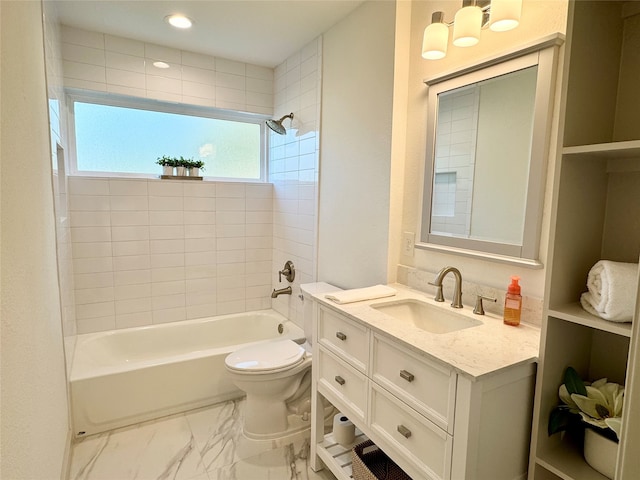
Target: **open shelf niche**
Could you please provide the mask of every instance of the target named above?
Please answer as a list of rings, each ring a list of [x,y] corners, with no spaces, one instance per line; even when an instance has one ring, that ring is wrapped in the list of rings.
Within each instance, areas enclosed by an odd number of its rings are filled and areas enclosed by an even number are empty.
[[[550,258],[537,385],[529,477],[538,480],[602,480],[606,478],[591,468],[583,459],[581,435],[559,434],[547,435],[549,412],[559,403],[558,390],[567,366],[573,366],[584,379],[590,381],[605,377],[611,381],[625,385],[625,409],[623,413],[623,433],[617,459],[616,480],[640,479],[640,464],[637,460],[637,449],[640,444],[640,426],[629,418],[640,406],[638,365],[633,361],[638,355],[638,323],[615,323],[590,315],[579,304],[580,294],[585,291],[588,271],[601,259],[638,264],[640,253],[640,92],[633,86],[640,73],[640,2],[610,1],[571,1],[570,7],[562,94],[565,110],[560,135],[563,144],[557,164],[553,207],[554,225],[550,237]],[[630,301],[635,303],[638,318],[638,291]]]

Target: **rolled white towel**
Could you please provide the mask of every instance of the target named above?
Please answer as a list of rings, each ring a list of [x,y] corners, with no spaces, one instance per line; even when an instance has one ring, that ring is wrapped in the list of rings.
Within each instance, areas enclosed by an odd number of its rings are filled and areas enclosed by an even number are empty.
[[[326,298],[336,303],[341,304],[351,303],[361,301],[394,296],[397,292],[396,290],[385,285],[376,285],[374,286],[356,289],[346,290],[335,292],[325,295]]]
[[[590,313],[607,320],[618,322],[628,322],[632,321],[635,308],[635,300],[637,292],[638,278],[638,264],[617,262],[602,260],[594,265],[589,272],[587,279],[588,292],[582,294],[580,300],[582,307]]]

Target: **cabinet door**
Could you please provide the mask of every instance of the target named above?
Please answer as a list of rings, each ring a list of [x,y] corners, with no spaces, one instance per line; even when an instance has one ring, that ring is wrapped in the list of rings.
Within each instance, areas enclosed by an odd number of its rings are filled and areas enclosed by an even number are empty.
[[[372,381],[371,386],[371,429],[376,433],[402,457],[425,473],[425,478],[432,479],[450,479],[453,437],[386,391]]]
[[[452,434],[453,430],[453,416],[455,405],[456,383],[456,373],[449,368],[409,351],[397,343],[378,335],[374,333],[373,348],[372,379],[390,391],[437,425]]]
[[[321,306],[320,308],[318,328],[318,342],[329,350],[349,363],[361,372],[366,373],[369,356],[369,331],[365,326],[349,319],[326,308]]]
[[[358,420],[364,422],[367,402],[367,380],[365,376],[358,372],[352,367],[321,347],[319,350],[319,357],[315,366],[318,370],[318,387],[321,393],[333,398],[329,399],[335,402],[335,399],[355,414]],[[350,412],[349,415],[354,416]]]

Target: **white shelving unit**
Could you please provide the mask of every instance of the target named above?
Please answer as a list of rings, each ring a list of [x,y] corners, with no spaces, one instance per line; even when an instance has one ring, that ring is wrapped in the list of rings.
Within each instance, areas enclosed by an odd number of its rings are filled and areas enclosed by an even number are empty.
[[[637,356],[638,352],[638,291],[632,299],[636,306],[635,324],[605,321],[582,310],[579,302],[580,294],[585,291],[588,271],[600,259],[638,263],[640,251],[640,93],[636,84],[640,69],[640,2],[571,0],[562,93],[564,113],[560,120],[562,148],[556,166],[549,271],[537,383],[529,477],[536,480],[605,480],[604,476],[592,469],[583,458],[581,438],[558,434],[548,436],[547,427],[550,410],[559,403],[558,392],[566,367],[573,366],[586,381],[605,377],[626,387],[622,437],[617,460],[616,480],[632,480],[640,478],[640,463],[637,458],[640,441],[640,426],[635,412],[640,408]]]
[[[578,302],[562,305],[554,309],[549,309],[548,315],[569,322],[595,329],[616,334],[626,337],[631,337],[631,323],[617,323],[608,321],[590,314],[584,310]]]
[[[332,433],[325,434],[323,442],[317,445],[317,454],[338,480],[347,480],[352,478],[352,461],[351,450],[354,446],[369,439],[356,427],[356,437],[352,446],[345,447],[337,443]]]

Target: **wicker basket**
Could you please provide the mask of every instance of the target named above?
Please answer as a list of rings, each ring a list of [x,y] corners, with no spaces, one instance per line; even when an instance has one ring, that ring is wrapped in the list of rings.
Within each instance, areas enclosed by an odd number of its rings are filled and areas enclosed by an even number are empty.
[[[355,446],[352,450],[352,472],[354,480],[411,480],[411,478],[398,466],[380,449],[371,441],[368,440]]]

